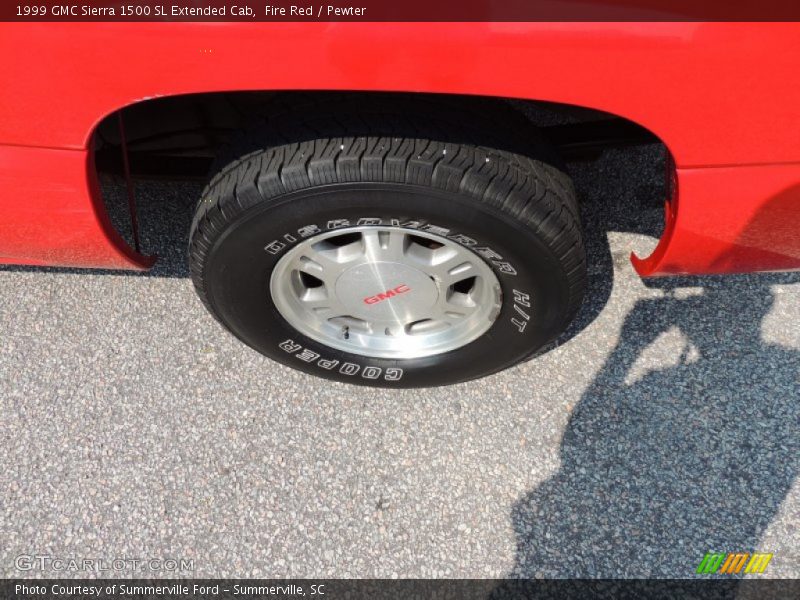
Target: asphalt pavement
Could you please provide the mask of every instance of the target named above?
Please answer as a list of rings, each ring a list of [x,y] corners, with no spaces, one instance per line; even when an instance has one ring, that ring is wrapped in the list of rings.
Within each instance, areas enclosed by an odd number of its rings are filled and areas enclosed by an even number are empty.
[[[0,269],[0,571],[4,577],[78,576],[427,577],[581,576],[586,577],[691,577],[706,551],[774,552],[766,576],[799,578],[800,466],[800,273],[640,281],[627,260],[631,249],[646,254],[655,244],[662,212],[658,147],[609,152],[598,161],[570,164],[582,201],[590,254],[590,293],[577,320],[552,351],[514,369],[475,382],[437,389],[398,391],[354,387],[313,378],[263,358],[225,332],[197,301],[184,261],[186,231],[199,186],[193,183],[139,182],[144,244],[162,257],[150,275],[9,267]],[[52,570],[55,559],[102,560],[111,571]],[[157,563],[134,566],[131,560],[184,560],[183,567]],[[113,559],[129,561],[115,570]]]

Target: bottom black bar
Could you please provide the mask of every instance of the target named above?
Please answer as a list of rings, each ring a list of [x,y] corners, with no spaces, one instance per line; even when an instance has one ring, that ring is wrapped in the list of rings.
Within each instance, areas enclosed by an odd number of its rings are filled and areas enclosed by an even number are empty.
[[[182,580],[65,579],[61,580],[26,579],[22,580],[3,580],[0,584],[0,597],[7,599],[65,600],[108,599],[178,599],[189,600],[255,598],[341,600],[400,600],[434,600],[599,599],[729,600],[781,600],[800,597],[800,580],[734,579],[670,580],[390,580],[363,579],[359,580],[325,579],[269,580],[234,580],[230,579]]]

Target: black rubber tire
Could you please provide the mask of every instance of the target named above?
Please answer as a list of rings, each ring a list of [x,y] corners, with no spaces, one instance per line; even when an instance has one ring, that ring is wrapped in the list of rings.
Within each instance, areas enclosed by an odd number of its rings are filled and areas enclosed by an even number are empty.
[[[478,99],[470,108],[427,99],[376,97],[366,102],[358,98],[340,97],[325,105],[297,102],[283,110],[273,110],[269,121],[251,128],[232,144],[203,193],[191,229],[189,259],[194,284],[203,303],[223,325],[251,347],[277,361],[315,375],[349,383],[387,387],[414,387],[450,384],[485,376],[524,361],[564,331],[581,303],[586,283],[586,265],[575,196],[570,179],[558,168],[553,152],[516,112],[485,107]],[[314,225],[321,231],[345,223],[356,225],[363,218],[421,228],[444,227],[451,239],[480,251],[500,280],[503,296],[501,312],[490,329],[480,338],[451,352],[423,358],[403,360],[370,358],[334,350],[300,334],[280,316],[269,295],[270,273],[284,252],[303,239],[297,230]]]

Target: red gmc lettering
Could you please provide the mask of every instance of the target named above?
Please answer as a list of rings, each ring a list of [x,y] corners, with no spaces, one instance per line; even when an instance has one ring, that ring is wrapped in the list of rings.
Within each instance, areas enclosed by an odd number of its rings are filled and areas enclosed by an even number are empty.
[[[401,284],[396,287],[388,290],[382,293],[364,298],[364,303],[369,304],[374,304],[393,297],[397,295],[405,293],[412,289],[405,284]]]

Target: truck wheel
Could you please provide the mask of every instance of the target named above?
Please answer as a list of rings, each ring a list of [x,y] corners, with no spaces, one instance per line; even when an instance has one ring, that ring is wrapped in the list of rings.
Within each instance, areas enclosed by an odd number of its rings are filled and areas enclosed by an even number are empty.
[[[254,349],[275,360],[314,375],[348,383],[388,387],[414,387],[450,384],[485,376],[523,361],[564,331],[580,305],[586,282],[585,259],[573,189],[568,177],[551,163],[549,152],[534,132],[492,130],[472,115],[424,108],[401,112],[375,105],[352,120],[338,118],[343,110],[317,111],[314,123],[290,113],[244,134],[204,191],[192,227],[189,254],[193,280],[201,299],[221,324]]]

